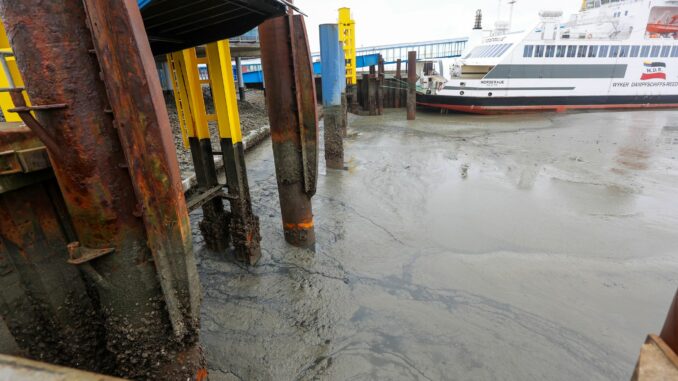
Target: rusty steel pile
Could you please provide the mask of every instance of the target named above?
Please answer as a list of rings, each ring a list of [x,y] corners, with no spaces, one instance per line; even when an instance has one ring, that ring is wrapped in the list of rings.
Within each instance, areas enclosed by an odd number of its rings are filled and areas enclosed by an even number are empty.
[[[206,379],[205,359],[199,341],[201,292],[193,250],[188,209],[203,206],[209,226],[220,231],[205,237],[225,254],[233,247],[236,259],[254,265],[260,257],[258,218],[252,214],[237,109],[227,44],[211,43],[242,33],[263,22],[261,43],[270,95],[289,102],[269,102],[286,239],[292,244],[309,248],[315,242],[311,204],[317,173],[317,118],[310,55],[303,18],[295,14],[293,5],[275,0],[253,0],[247,5],[226,4],[201,7],[194,14],[176,13],[178,2],[152,2],[141,11],[136,2],[127,0],[0,1],[0,12],[13,52],[2,52],[12,59],[21,77],[2,92],[10,96],[15,106],[9,111],[18,115],[22,123],[8,123],[0,128],[1,173],[0,218],[0,324],[3,340],[2,351],[52,363],[132,379]],[[214,71],[210,84],[224,112],[218,116],[227,184],[219,183],[216,173],[210,144],[191,144],[200,190],[196,200],[185,199],[166,108],[153,56],[205,44],[213,67],[227,63],[223,79]],[[217,6],[226,7],[231,16],[218,25],[200,23],[205,12]],[[289,71],[273,70],[281,59],[291,63]],[[177,67],[184,81],[190,71]],[[188,94],[184,106],[196,100]],[[225,210],[223,200],[230,202],[230,210]]]

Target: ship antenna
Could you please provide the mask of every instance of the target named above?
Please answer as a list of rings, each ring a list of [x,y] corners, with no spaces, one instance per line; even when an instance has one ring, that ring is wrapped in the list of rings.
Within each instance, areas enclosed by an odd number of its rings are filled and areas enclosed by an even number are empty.
[[[479,8],[476,12],[474,30],[482,30],[482,10],[480,9]]]
[[[510,7],[510,11],[508,27],[508,32],[510,33],[512,26],[513,14],[514,8],[514,4],[518,1],[516,0],[511,0],[509,1]]]

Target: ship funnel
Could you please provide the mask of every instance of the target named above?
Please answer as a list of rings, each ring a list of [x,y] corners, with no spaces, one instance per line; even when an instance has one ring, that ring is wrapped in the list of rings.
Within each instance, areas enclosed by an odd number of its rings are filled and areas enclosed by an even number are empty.
[[[476,30],[482,30],[482,11],[483,10],[479,9],[476,11],[475,20],[475,24],[473,29]]]

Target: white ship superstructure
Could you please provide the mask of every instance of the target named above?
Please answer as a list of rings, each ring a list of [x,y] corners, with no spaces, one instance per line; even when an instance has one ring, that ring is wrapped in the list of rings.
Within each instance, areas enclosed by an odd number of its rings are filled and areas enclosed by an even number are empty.
[[[561,12],[540,11],[541,23],[530,31],[514,33],[503,31],[484,37],[481,43],[471,49],[450,70],[452,80],[417,95],[419,105],[476,113],[495,113],[515,111],[626,108],[659,108],[678,107],[678,0],[590,0],[585,2],[580,12],[564,23]]]

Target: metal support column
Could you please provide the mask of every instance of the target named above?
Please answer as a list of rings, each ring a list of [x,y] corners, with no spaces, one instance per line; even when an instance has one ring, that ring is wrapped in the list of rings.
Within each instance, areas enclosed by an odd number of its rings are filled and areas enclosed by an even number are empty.
[[[246,91],[244,80],[242,66],[241,58],[236,56],[235,60],[236,66],[237,80],[239,92],[239,100],[244,102],[246,97],[245,93],[245,89]]]
[[[288,243],[301,247],[311,247],[315,241],[314,224],[311,203],[311,199],[316,190],[318,158],[317,141],[317,118],[315,86],[308,42],[303,16],[290,14],[266,21],[259,27],[264,75],[266,79],[268,111],[271,125],[271,132],[285,238]]]
[[[408,82],[407,105],[407,120],[415,120],[416,116],[416,88],[417,76],[416,69],[417,51],[409,51],[408,54]]]
[[[167,55],[174,92],[179,122],[184,140],[184,145],[190,148],[199,191],[203,193],[220,188],[215,163],[200,76],[198,70],[198,61],[195,47]],[[203,219],[200,224],[200,228],[207,247],[213,251],[222,252],[227,250],[230,246],[230,235],[229,230],[230,216],[224,209],[223,199],[217,197],[212,197],[202,205]]]
[[[230,229],[237,259],[252,265],[256,264],[261,257],[259,219],[253,212],[247,176],[239,114],[233,77],[229,42],[226,40],[208,44],[207,48],[208,68],[219,129],[220,139],[227,179],[228,197],[231,207],[231,222]]]
[[[346,80],[348,85],[357,85],[357,65],[355,31],[355,22],[351,16],[350,8],[339,8],[339,32],[338,36],[344,50]]]
[[[136,1],[113,0],[0,0],[0,11],[31,101],[38,106],[26,107],[22,95],[14,93],[13,99],[22,118],[46,145],[79,241],[69,245],[72,264],[80,267],[90,280],[102,310],[91,319],[102,317],[107,343],[106,348],[82,347],[92,351],[109,350],[114,353],[116,374],[130,378],[179,379],[196,378],[205,372],[198,340],[200,289],[191,244],[191,232],[167,113],[149,44]]]
[[[344,121],[342,103],[342,90],[345,86],[345,80],[342,74],[346,72],[343,60],[343,53],[338,37],[338,26],[334,24],[324,24],[319,26],[320,32],[320,42],[322,69],[322,87],[324,114],[324,136],[326,167],[333,169],[344,169],[343,132],[345,126],[342,125]]]

